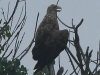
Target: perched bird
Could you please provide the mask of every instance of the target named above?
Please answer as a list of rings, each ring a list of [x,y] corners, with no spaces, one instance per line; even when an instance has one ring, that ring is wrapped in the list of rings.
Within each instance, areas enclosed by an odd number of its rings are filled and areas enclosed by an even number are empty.
[[[37,60],[37,64],[35,65],[34,69],[36,69],[35,73],[36,73],[42,69],[47,65],[51,63],[60,53],[62,51],[65,49],[68,41],[69,34],[68,30],[59,30],[59,27],[57,19],[57,12],[61,10],[57,10],[62,8],[61,7],[53,4],[49,6],[47,10],[47,14],[45,16],[43,20],[40,24],[38,28],[36,33],[35,44],[32,50],[33,59],[36,60]]]

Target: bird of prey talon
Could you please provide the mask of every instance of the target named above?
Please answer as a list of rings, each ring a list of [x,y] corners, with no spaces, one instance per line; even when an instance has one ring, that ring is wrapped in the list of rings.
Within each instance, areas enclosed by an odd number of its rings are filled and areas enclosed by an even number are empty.
[[[68,41],[69,33],[67,29],[63,30],[59,30],[59,25],[57,19],[57,12],[60,12],[61,11],[61,7],[53,4],[51,5],[47,8],[47,12],[44,18],[40,24],[38,28],[36,33],[35,44],[32,50],[33,59],[37,61],[36,65],[35,65],[34,69],[35,69],[37,70],[33,73],[36,73],[41,70],[47,65],[51,63],[66,47]]]

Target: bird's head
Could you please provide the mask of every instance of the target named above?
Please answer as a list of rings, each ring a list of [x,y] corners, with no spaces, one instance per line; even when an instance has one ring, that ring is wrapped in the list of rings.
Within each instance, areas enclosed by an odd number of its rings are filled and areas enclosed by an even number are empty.
[[[47,12],[47,13],[56,12],[60,12],[62,8],[61,7],[54,4],[52,4],[48,7]]]

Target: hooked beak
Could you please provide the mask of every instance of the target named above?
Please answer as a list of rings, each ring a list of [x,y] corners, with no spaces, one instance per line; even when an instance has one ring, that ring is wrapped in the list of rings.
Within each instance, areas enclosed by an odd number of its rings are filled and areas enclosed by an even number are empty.
[[[60,12],[62,9],[60,6],[57,6],[57,12]]]

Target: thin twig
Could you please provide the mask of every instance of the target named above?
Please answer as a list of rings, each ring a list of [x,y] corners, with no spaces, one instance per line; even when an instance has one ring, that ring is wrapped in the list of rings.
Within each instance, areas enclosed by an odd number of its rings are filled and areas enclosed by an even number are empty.
[[[19,27],[18,24],[22,15],[23,9],[24,6],[23,5],[21,12],[18,20],[14,28],[13,32]]]
[[[6,40],[2,47],[4,47],[11,38],[15,32],[12,32],[12,33],[11,37]],[[19,25],[23,24],[22,23],[26,18],[26,12],[25,13],[25,14],[22,20]],[[10,18],[8,22],[11,21],[11,26],[13,21],[13,15],[12,18]],[[15,7],[16,8],[14,9],[15,11],[18,4],[18,1],[20,0],[17,0]],[[14,12],[13,10],[13,14],[14,16]],[[26,10],[26,9],[25,7],[25,12]],[[17,29],[16,28],[16,30],[17,30]]]
[[[2,13],[5,21],[6,23],[7,21],[5,17],[5,15],[3,9],[4,8],[0,8],[2,9]]]
[[[99,49],[98,58],[100,59],[100,39],[99,42]],[[100,64],[100,60],[99,61]]]
[[[58,0],[56,5],[58,5],[59,1],[60,0]]]
[[[60,54],[58,57],[59,67],[60,70]]]
[[[9,10],[10,3],[9,1],[8,6],[7,16],[7,20],[8,20]]]
[[[18,6],[19,2],[19,0],[17,0],[16,3],[16,4],[12,13],[7,23],[8,24],[14,15]]]
[[[98,64],[97,64],[92,73],[94,73],[100,65],[100,63]]]
[[[16,37],[19,33],[18,31],[10,43],[5,51],[2,56],[2,59],[6,53],[8,50],[8,49]],[[5,45],[3,47],[7,44],[8,40]]]
[[[36,23],[34,34],[34,41],[36,37],[37,26],[39,15],[39,11],[38,13]]]
[[[24,50],[25,52],[19,59],[21,60],[28,52],[30,49],[34,41],[34,37],[28,47]],[[26,10],[26,0],[25,2],[25,12]],[[37,22],[37,21],[36,20],[36,22]]]
[[[73,27],[71,27],[62,22],[58,16],[57,15],[58,20],[64,25],[69,28],[73,29]]]
[[[70,28],[69,30],[69,39],[68,37],[69,43],[68,41],[69,44],[69,48],[70,46],[70,41],[71,43],[70,38]]]
[[[24,33],[19,43],[18,44],[17,50],[18,50],[24,37],[25,33]],[[18,55],[16,58],[19,57]],[[14,55],[14,57],[13,60],[15,57]]]
[[[13,20],[13,19],[12,17],[11,22],[10,28],[12,28]]]
[[[17,59],[25,52],[27,51],[25,50],[21,52],[15,59]]]
[[[63,75],[67,75],[66,74],[68,71],[67,69]]]
[[[67,50],[67,54],[71,63],[71,64],[76,75],[78,75],[76,71],[75,67],[69,54]]]
[[[74,69],[77,70],[79,66],[78,66]],[[70,74],[71,75],[75,72],[74,71]]]
[[[99,64],[94,61],[98,61],[96,60],[91,60],[90,58],[91,62],[95,63],[93,64]],[[98,60],[100,60],[99,58]]]
[[[21,31],[25,24],[23,22],[23,24],[20,29],[16,34],[14,38],[11,42],[9,46],[7,48],[2,56],[3,58],[4,56],[8,50],[8,49],[14,40],[17,36],[18,34],[19,36],[20,31]],[[5,46],[9,40],[10,39],[7,40]],[[4,48],[4,45],[3,46]]]
[[[24,26],[25,24],[26,18],[26,14],[25,14],[22,20],[16,28],[17,29],[13,30],[12,34],[14,34],[21,25]]]
[[[13,48],[11,51],[6,57],[7,58],[12,54]]]
[[[16,38],[15,46],[14,51],[13,59],[12,60],[14,59],[18,50],[17,47],[18,49],[18,41],[19,33]]]
[[[67,53],[67,49],[69,53],[74,60],[79,67],[79,63],[75,57],[69,49],[67,46],[65,50]]]
[[[79,66],[81,70],[81,73],[82,75],[84,74],[84,69],[83,69],[83,62],[81,61],[82,60],[81,54],[83,54],[82,56],[83,56],[83,58],[85,60],[85,57],[83,52],[81,46],[80,46],[80,42],[79,42],[78,28],[82,23],[83,22],[83,19],[81,20],[80,23],[76,26],[76,28],[74,29],[74,32],[75,32],[75,40],[74,41],[75,48],[77,53],[78,53],[76,54],[79,62],[80,62],[80,65]],[[85,61],[84,62],[85,62]]]

